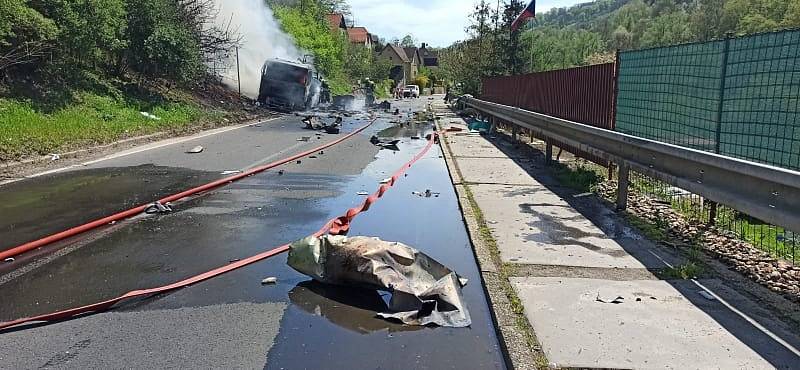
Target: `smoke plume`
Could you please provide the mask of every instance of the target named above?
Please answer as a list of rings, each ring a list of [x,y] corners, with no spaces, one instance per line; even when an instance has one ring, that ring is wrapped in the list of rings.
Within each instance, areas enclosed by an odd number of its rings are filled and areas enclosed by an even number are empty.
[[[294,61],[302,58],[302,54],[291,37],[282,31],[271,10],[263,0],[215,0],[216,8],[218,12],[215,26],[225,28],[229,27],[237,31],[242,37],[241,46],[239,50],[239,62],[241,78],[242,93],[252,98],[257,98],[261,76],[261,69],[265,61],[272,58],[279,58]],[[229,63],[230,67],[223,75],[224,83],[234,89],[238,89],[236,63],[236,56],[234,52]]]

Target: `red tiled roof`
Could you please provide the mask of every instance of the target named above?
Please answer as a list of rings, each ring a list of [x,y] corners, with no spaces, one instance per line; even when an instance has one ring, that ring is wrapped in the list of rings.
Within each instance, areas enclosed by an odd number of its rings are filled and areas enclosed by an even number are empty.
[[[370,35],[368,31],[365,27],[354,27],[347,29],[348,35],[350,42],[355,43],[366,43],[370,39]]]
[[[346,24],[344,20],[344,16],[342,14],[334,13],[333,14],[329,14],[328,13],[327,18],[331,31],[335,31],[338,29],[346,29]]]

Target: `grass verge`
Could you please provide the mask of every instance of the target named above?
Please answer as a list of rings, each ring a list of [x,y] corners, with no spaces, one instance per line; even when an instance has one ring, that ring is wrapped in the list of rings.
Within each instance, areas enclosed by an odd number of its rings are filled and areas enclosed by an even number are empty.
[[[108,143],[119,139],[168,130],[182,130],[192,123],[204,119],[213,118],[214,114],[204,111],[197,104],[186,102],[151,102],[134,99],[124,100],[112,96],[86,92],[75,93],[74,103],[50,112],[37,108],[37,105],[29,101],[4,98],[0,99],[0,161],[16,160],[26,156],[45,155],[77,147]],[[146,112],[158,118],[147,117],[139,112]]]

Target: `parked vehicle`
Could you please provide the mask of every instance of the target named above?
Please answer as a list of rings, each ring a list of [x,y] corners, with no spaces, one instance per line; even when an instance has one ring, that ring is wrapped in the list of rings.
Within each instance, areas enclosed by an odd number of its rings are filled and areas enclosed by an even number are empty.
[[[420,90],[419,86],[415,85],[408,85],[404,88],[403,93],[403,97],[419,98],[420,96]]]
[[[320,97],[326,95],[323,91],[323,84],[318,74],[311,65],[275,59],[267,61],[262,68],[262,75],[258,99],[260,103],[273,108],[290,111],[311,109],[319,103]]]

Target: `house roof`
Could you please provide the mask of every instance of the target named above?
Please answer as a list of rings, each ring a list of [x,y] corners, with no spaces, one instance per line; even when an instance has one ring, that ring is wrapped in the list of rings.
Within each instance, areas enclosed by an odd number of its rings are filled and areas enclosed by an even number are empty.
[[[415,47],[406,47],[408,48],[404,48],[404,50],[409,60],[414,60],[415,56],[418,61],[421,59],[419,55],[419,49]]]
[[[350,42],[355,43],[365,43],[372,40],[368,31],[365,27],[353,27],[347,29],[348,35]]]
[[[394,44],[390,43],[385,46],[384,50],[387,48],[391,48],[400,58],[403,62],[410,62],[410,60],[404,50],[404,49]]]
[[[345,15],[337,13],[327,14],[327,18],[331,31],[335,31],[338,29],[347,29],[347,27],[344,16]]]

